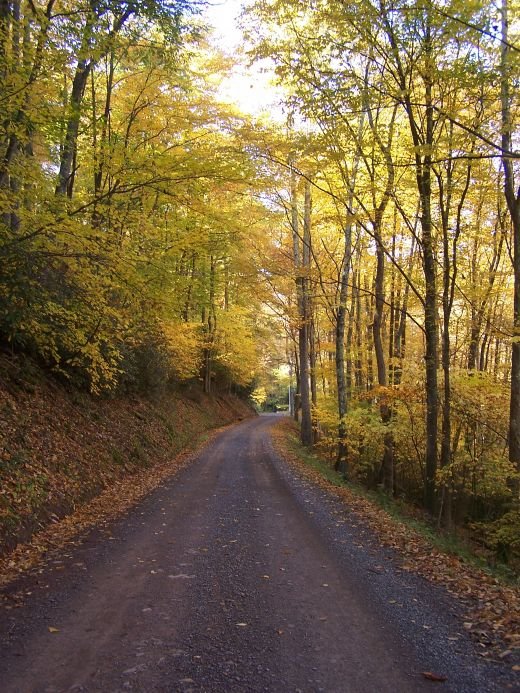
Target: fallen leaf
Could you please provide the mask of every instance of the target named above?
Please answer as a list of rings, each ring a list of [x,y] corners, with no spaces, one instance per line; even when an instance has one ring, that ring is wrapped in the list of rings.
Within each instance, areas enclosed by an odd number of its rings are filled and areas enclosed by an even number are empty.
[[[431,681],[438,682],[443,682],[447,680],[447,677],[430,672],[422,672],[423,677]]]
[[[171,579],[194,579],[195,577],[195,575],[190,575],[181,573],[181,574],[174,575],[172,574],[168,575],[168,578]]]
[[[59,631],[60,630],[54,627],[50,626],[49,625],[48,630],[51,633],[58,633]]]

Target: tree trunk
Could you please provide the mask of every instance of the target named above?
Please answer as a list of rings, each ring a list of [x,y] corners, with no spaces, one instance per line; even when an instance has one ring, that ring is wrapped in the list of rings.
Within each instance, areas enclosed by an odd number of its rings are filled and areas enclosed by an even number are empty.
[[[432,11],[431,1],[427,0],[424,9],[424,36],[421,47],[424,58],[424,69],[421,75],[424,82],[424,98],[423,105],[419,106],[412,101],[409,88],[409,76],[403,66],[399,44],[395,35],[393,21],[386,6],[382,6],[382,17],[395,62],[396,74],[402,94],[401,99],[408,118],[410,131],[415,150],[415,172],[420,204],[421,242],[423,269],[425,284],[424,311],[425,348],[426,436],[424,490],[424,502],[427,509],[433,513],[435,509],[435,498],[437,461],[438,433],[438,382],[437,377],[438,357],[436,269],[431,206],[432,189],[431,184],[434,135],[433,78],[435,72],[433,62],[432,29]],[[421,111],[417,114],[416,109],[420,107]]]
[[[295,375],[295,385],[293,399],[294,404],[293,413],[293,417],[296,422],[299,422],[300,402],[300,378],[299,357],[297,345],[296,340],[294,340],[294,353]]]
[[[94,164],[94,192],[96,196],[101,192],[102,188],[103,175],[105,160],[105,153],[107,146],[110,142],[110,118],[115,66],[114,63],[114,48],[112,45],[109,55],[109,69],[107,77],[105,102],[103,111],[101,132],[99,145]]]
[[[385,253],[381,235],[381,230],[384,213],[391,195],[394,179],[393,163],[390,157],[390,144],[387,148],[382,148],[386,155],[388,176],[385,192],[380,204],[376,211],[374,223],[374,234],[376,241],[376,263],[374,316],[372,325],[374,349],[376,358],[378,384],[384,388],[388,385],[382,335],[382,318],[384,306]],[[384,450],[381,471],[383,487],[388,493],[393,494],[394,490],[394,440],[391,430],[386,430],[384,437]],[[392,418],[392,410],[383,396],[380,405],[380,412],[382,423],[388,427]],[[395,338],[396,324],[390,324],[390,343]],[[393,252],[395,249],[395,237],[394,235]],[[395,316],[391,315],[390,319],[392,323]],[[392,353],[394,347],[390,347]]]
[[[435,261],[431,207],[431,178],[432,156],[429,152],[425,155],[417,177],[421,204],[421,214],[423,265],[425,281],[425,326],[426,348],[425,358],[426,364],[426,415],[425,506],[432,513],[435,509],[435,492],[436,488],[438,417],[438,381],[437,377],[438,359],[437,295],[436,280],[436,265]],[[432,98],[431,33],[431,17],[428,13],[426,28],[425,49],[427,64],[425,79],[425,103],[426,133],[425,144],[431,151],[433,144],[434,115]]]
[[[306,241],[304,237],[304,242],[308,248],[309,257],[307,263],[308,267],[307,290],[308,334],[309,348],[309,372],[312,420],[312,431],[313,445],[319,440],[319,430],[317,414],[317,365],[316,332],[314,302],[313,298],[315,291],[314,283],[311,278],[312,238],[310,232],[311,228],[309,223],[309,234]]]
[[[346,394],[348,400],[352,397],[353,389],[353,350],[354,328],[355,301],[356,291],[356,282],[355,275],[353,272],[350,303],[350,308],[348,312],[348,324],[345,347],[346,349]]]
[[[74,168],[81,115],[81,107],[88,78],[97,61],[103,58],[112,45],[112,41],[108,42],[106,49],[94,58],[92,54],[92,40],[96,28],[95,23],[97,16],[96,2],[91,2],[91,11],[86,19],[68,106],[67,122],[61,155],[57,186],[55,191],[56,195],[66,195],[71,199],[73,191],[75,172]],[[115,21],[109,37],[114,38],[134,10],[126,9]]]
[[[508,7],[508,0],[502,0],[502,17],[501,21],[502,41],[500,70],[501,92],[502,148],[504,153],[502,157],[502,163],[504,171],[504,191],[513,229],[513,244],[514,295],[513,318],[513,331],[511,365],[511,387],[509,429],[509,460],[515,469],[520,473],[520,191],[516,191],[515,175],[512,157],[507,155],[512,152],[512,135],[511,100],[510,94],[512,75],[510,52],[508,41],[509,30]],[[511,481],[511,487],[516,501],[518,501],[520,482],[518,478]]]
[[[451,270],[448,252],[447,226],[446,224],[444,230],[443,287],[443,315],[442,348],[443,390],[442,421],[441,453],[440,460],[441,469],[447,469],[451,462],[451,383],[450,360],[450,325],[451,303],[450,299],[451,287]],[[452,523],[451,500],[452,502],[451,483],[445,478],[442,485],[441,511],[439,517],[445,526],[450,528]]]
[[[296,273],[296,283],[298,314],[298,343],[300,370],[301,443],[309,447],[313,443],[309,379],[308,298],[308,273],[310,262],[310,243],[311,201],[310,184],[307,180],[305,188],[303,244],[302,252],[300,254],[300,242],[297,200],[297,175],[293,165],[291,168],[291,216],[293,239],[293,256]]]
[[[75,74],[73,81],[69,102],[69,112],[65,135],[65,139],[62,149],[58,178],[58,182],[56,188],[56,195],[66,195],[70,198],[72,198],[74,178],[73,164],[76,152],[79,129],[81,110],[81,105],[85,89],[90,72],[92,68],[92,63],[87,57],[78,61]],[[90,32],[90,26],[86,31]]]
[[[432,234],[430,199],[430,187],[429,172],[426,172],[421,182],[423,207],[422,212],[422,232],[423,266],[426,285],[425,300],[425,323],[426,351],[425,355],[426,369],[426,417],[425,506],[432,513],[435,508],[435,481],[437,466],[438,405],[438,389],[437,370],[438,354],[436,278]]]
[[[335,469],[340,472],[346,477],[348,476],[348,454],[346,417],[347,411],[347,387],[345,367],[345,333],[347,310],[347,302],[348,288],[352,251],[352,226],[349,220],[345,225],[343,263],[340,281],[339,299],[336,318],[335,343],[335,361],[338,407],[338,444]]]
[[[384,302],[384,284],[385,262],[384,250],[378,230],[376,237],[376,265],[375,288],[375,307],[372,325],[374,349],[376,361],[378,384],[383,387],[387,386],[387,375],[381,329],[382,317]],[[388,493],[393,494],[394,486],[394,464],[393,435],[389,429],[384,436],[384,450],[381,468],[381,478],[383,487]],[[380,414],[382,423],[387,426],[391,423],[392,412],[385,395],[380,395]]]
[[[216,261],[214,256],[210,256],[210,263],[209,292],[209,297],[207,313],[206,336],[206,345],[204,351],[204,392],[210,394],[212,385],[212,367],[213,345],[216,329],[215,293],[216,269]]]

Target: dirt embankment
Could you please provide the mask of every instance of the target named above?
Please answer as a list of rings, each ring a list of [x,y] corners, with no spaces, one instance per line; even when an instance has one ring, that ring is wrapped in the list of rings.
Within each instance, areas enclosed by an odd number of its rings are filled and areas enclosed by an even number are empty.
[[[101,400],[76,391],[69,391],[55,382],[43,380],[36,383],[28,383],[19,378],[14,378],[0,369],[0,556],[49,523],[68,514],[119,480],[152,466],[166,462],[208,430],[254,414],[247,403],[231,395],[203,395],[197,388],[183,393],[165,392],[152,397],[136,396]]]

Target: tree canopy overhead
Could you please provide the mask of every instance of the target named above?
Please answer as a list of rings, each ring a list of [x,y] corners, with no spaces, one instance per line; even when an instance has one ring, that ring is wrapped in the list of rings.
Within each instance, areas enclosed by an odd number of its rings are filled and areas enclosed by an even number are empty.
[[[291,411],[301,419],[304,442],[321,447],[341,473],[422,503],[446,525],[518,514],[520,458],[520,295],[519,8],[517,0],[486,2],[381,0],[331,1],[261,0],[249,3],[242,16],[245,59],[270,64],[285,97],[275,118],[258,118],[222,101],[218,85],[239,58],[224,55],[208,39],[201,2],[87,2],[4,0],[0,2],[0,337],[5,349],[28,352],[61,377],[101,395],[199,379],[204,386],[255,388],[258,402],[280,396],[280,382],[289,384]]]

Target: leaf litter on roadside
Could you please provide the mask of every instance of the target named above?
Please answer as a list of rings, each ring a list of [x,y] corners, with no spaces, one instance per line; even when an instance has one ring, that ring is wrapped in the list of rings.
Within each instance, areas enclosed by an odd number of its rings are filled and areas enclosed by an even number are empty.
[[[42,568],[63,557],[61,553],[65,547],[80,545],[88,533],[94,528],[102,529],[115,519],[121,516],[148,494],[160,486],[162,482],[174,475],[190,463],[197,451],[208,444],[222,429],[222,427],[205,434],[205,438],[196,448],[182,451],[171,459],[165,462],[143,470],[131,476],[117,481],[95,498],[58,522],[49,524],[46,528],[35,534],[27,544],[20,544],[9,554],[0,558],[0,588],[4,587],[18,578],[27,574],[37,575],[43,572]],[[23,605],[24,590],[20,589],[13,594],[1,596],[1,604],[8,609],[17,608]],[[60,560],[59,569],[65,569]]]
[[[447,677],[445,676],[436,674],[432,672],[427,671],[421,673],[424,678],[434,682],[443,682],[447,681]]]
[[[291,419],[280,419],[272,434],[273,441],[281,457],[306,479],[342,501],[348,508],[358,526],[370,528],[382,544],[395,550],[402,560],[401,568],[419,575],[434,583],[442,585],[463,604],[466,613],[464,627],[475,641],[485,645],[487,653],[481,655],[497,657],[505,651],[502,661],[520,650],[520,589],[503,584],[482,570],[466,563],[459,557],[447,554],[435,548],[423,537],[411,528],[390,515],[371,501],[356,494],[346,487],[337,486],[327,480],[317,471],[309,467],[289,448],[288,439],[293,425]],[[519,672],[520,666],[515,664],[512,669]]]

